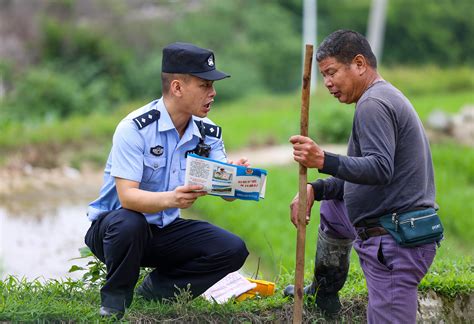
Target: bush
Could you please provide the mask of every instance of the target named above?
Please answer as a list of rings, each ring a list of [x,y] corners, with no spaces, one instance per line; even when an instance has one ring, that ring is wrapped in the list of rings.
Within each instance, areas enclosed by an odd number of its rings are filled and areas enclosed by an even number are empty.
[[[162,60],[161,52],[151,54],[145,59],[140,62],[138,58],[126,67],[126,72],[124,78],[124,83],[130,98],[135,99],[150,101],[161,96],[161,58]]]
[[[77,112],[82,113],[99,110],[109,111],[125,101],[138,99],[147,101],[160,96],[161,88],[160,76],[162,47],[168,43],[178,41],[191,42],[216,51],[218,68],[233,75],[231,79],[216,84],[219,101],[231,100],[259,92],[286,93],[299,89],[301,82],[302,46],[301,42],[302,4],[297,0],[259,1],[242,0],[232,1],[204,0],[191,7],[181,3],[155,4],[156,8],[170,15],[165,19],[121,19],[132,9],[137,8],[132,4],[96,4],[96,14],[85,14],[88,24],[79,23],[79,8],[69,2],[45,1],[51,5],[42,12],[42,20],[35,16],[32,22],[41,21],[38,34],[42,37],[38,49],[32,46],[30,60],[38,64],[35,71],[18,77],[20,68],[0,63],[0,71],[9,91],[21,87],[14,93],[9,93],[8,107],[21,107],[20,118],[50,115],[61,117]],[[389,3],[383,62],[390,63],[468,65],[473,63],[468,54],[473,45],[467,39],[474,26],[465,13],[470,4],[469,0],[461,0],[455,7],[450,1],[426,2],[415,8],[407,6],[407,0]],[[468,67],[452,72],[430,66],[421,69],[421,73],[408,68],[387,78],[408,95],[434,92],[469,91],[474,87],[472,68]],[[329,2],[318,3],[318,41],[337,28],[350,28],[365,34],[371,1],[367,0],[340,0],[337,7]],[[329,141],[340,141],[344,136],[343,125],[347,124],[349,114],[345,110],[340,116],[332,112],[321,112],[322,118],[338,117],[328,122],[323,121],[320,126],[335,134],[323,139]],[[40,84],[40,89],[28,94],[24,86],[37,85],[39,80],[49,80],[49,86]],[[400,24],[400,16],[411,17],[414,24]],[[7,117],[0,110],[3,125]],[[425,23],[434,28],[426,28]],[[35,73],[43,74],[39,78]]]
[[[411,0],[389,1],[387,16],[387,22],[384,47],[384,62],[390,64],[425,64],[430,63],[445,66],[452,66],[458,64],[474,64],[474,59],[471,54],[474,50],[474,42],[472,42],[472,36],[474,32],[474,21],[471,14],[473,7],[472,0],[460,0],[418,1],[415,6]]]
[[[206,2],[206,11],[189,12],[179,23],[174,25],[171,34],[175,35],[175,40],[193,42],[200,46],[210,48],[216,52],[218,67],[227,72],[234,73],[232,85],[223,85],[219,96],[226,99],[234,98],[248,92],[261,88],[275,92],[295,90],[299,85],[301,70],[301,43],[299,33],[294,27],[294,16],[276,3],[268,2],[262,4],[246,0],[231,2],[227,2],[211,0]],[[219,24],[216,29],[215,17],[219,17]],[[247,8],[242,12],[241,7]]]
[[[29,119],[33,116],[50,117],[64,117],[69,115],[74,112],[81,112],[85,105],[84,98],[80,84],[74,79],[66,74],[58,73],[52,70],[41,68],[37,68],[28,71],[23,79],[20,80],[13,95],[7,101],[6,106],[7,114],[21,120]]]
[[[314,138],[317,142],[334,143],[347,143],[352,129],[352,123],[354,111],[353,106],[342,105],[337,103],[336,104],[330,103],[326,107],[318,109],[318,105],[314,113],[316,116],[310,124],[309,133],[310,137]]]
[[[93,78],[90,82],[83,84],[81,81],[81,76],[76,76],[70,72],[62,73],[53,68],[45,67],[39,67],[29,70],[23,77],[19,79],[14,92],[10,94],[2,105],[3,115],[8,119],[13,119],[20,120],[62,118],[79,114],[88,114],[95,111],[105,111],[115,104],[125,100],[123,84],[111,82],[106,76]],[[88,72],[83,72],[83,77]]]

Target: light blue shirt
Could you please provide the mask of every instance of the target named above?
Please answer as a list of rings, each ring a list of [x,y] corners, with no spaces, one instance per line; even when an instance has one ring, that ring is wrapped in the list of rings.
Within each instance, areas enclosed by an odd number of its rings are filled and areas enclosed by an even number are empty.
[[[115,177],[139,182],[139,188],[146,191],[159,192],[173,191],[176,187],[184,185],[186,162],[185,151],[193,150],[199,142],[201,134],[194,120],[201,120],[205,123],[215,125],[212,121],[206,118],[200,118],[193,116],[188,125],[183,136],[179,139],[179,135],[161,98],[150,103],[132,112],[119,123],[113,137],[113,143],[104,172],[104,183],[100,191],[99,198],[89,204],[88,213],[88,218],[92,221],[98,218],[101,213],[121,208],[115,184]],[[144,213],[148,223],[164,227],[180,216],[180,210],[176,208],[170,208],[157,213],[150,214]],[[222,139],[211,136],[205,136],[205,143],[211,146],[210,158],[227,163],[226,155]],[[153,110],[158,110],[160,114],[159,119],[140,129],[134,121],[135,118]],[[152,151],[153,147],[159,149]]]

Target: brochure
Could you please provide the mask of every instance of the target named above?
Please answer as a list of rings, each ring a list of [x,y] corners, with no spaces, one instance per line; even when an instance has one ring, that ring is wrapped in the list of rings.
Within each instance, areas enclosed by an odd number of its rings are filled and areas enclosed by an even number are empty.
[[[245,167],[226,163],[206,158],[190,153],[187,157],[185,179],[185,185],[202,185],[209,194],[218,196],[248,200],[255,200],[257,201],[265,196],[266,179],[267,171],[262,169]]]
[[[236,297],[256,287],[258,285],[249,281],[244,277],[237,271],[229,274],[219,281],[212,286],[202,294],[207,301],[214,301],[221,304],[226,302],[233,297]]]

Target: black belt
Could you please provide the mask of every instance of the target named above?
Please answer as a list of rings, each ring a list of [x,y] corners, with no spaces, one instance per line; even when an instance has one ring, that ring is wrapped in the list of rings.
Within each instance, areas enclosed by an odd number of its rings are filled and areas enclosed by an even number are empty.
[[[379,221],[378,217],[374,218],[363,219],[354,225],[357,227],[358,236],[363,240],[365,240],[371,237],[384,235],[389,233],[386,229],[382,227]]]
[[[356,232],[358,232],[358,236],[363,240],[366,240],[371,237],[379,236],[389,234],[389,233],[385,228],[381,227],[367,227],[365,228],[361,228]]]

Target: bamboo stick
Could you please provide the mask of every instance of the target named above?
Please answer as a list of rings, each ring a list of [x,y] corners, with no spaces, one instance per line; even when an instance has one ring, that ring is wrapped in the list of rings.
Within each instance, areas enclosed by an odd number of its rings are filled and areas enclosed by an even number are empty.
[[[298,216],[297,236],[296,257],[294,300],[293,319],[293,323],[302,323],[303,303],[304,260],[305,256],[306,222],[307,190],[307,168],[300,164],[299,167],[299,193]],[[304,69],[303,73],[302,96],[300,127],[300,134],[303,136],[308,136],[308,117],[310,96],[311,76],[311,72],[313,53],[313,45],[306,44],[305,49]]]

